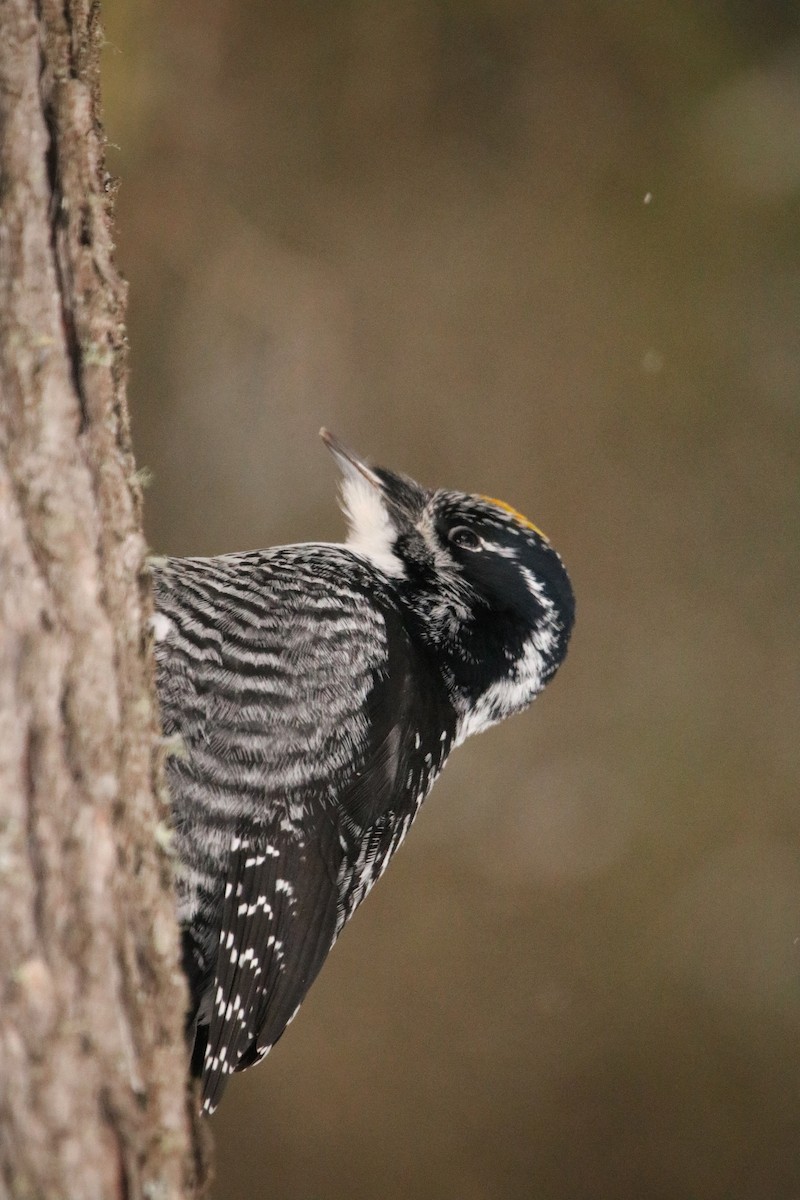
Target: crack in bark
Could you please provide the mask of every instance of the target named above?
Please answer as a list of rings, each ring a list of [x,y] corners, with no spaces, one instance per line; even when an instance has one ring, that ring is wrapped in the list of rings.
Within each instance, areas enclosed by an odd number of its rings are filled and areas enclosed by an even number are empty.
[[[68,297],[71,293],[68,264],[64,260],[61,244],[65,234],[63,212],[67,202],[60,181],[59,160],[60,130],[55,95],[57,84],[53,79],[45,51],[42,0],[36,0],[36,10],[40,28],[40,62],[39,83],[42,117],[49,138],[45,156],[45,166],[50,189],[49,216],[51,253],[56,272],[59,303],[71,377],[80,412],[79,434],[84,432],[88,424],[87,399],[84,391],[82,354],[76,327],[75,315]],[[62,14],[67,30],[71,28],[69,0],[64,0]],[[70,78],[76,78],[71,36],[70,39]]]
[[[31,869],[31,876],[36,884],[33,897],[32,915],[37,937],[37,945],[43,949],[46,944],[45,904],[43,890],[45,875],[44,864],[37,833],[34,806],[30,805],[26,811],[27,827],[27,846]],[[41,750],[41,737],[35,729],[30,729],[26,738],[25,753],[25,771],[31,796],[37,794],[37,771],[36,766]]]

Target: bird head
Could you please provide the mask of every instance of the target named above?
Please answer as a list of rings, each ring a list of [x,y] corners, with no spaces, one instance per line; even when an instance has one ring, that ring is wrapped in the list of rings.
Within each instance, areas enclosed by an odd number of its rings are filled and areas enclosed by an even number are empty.
[[[424,488],[409,477],[368,464],[324,429],[321,436],[343,470],[342,499],[349,526],[348,547],[367,558],[391,579],[403,604],[408,622],[441,662],[454,704],[463,716],[459,740],[525,707],[546,684],[564,659],[574,620],[574,593],[564,565],[542,530],[503,501],[456,491]]]

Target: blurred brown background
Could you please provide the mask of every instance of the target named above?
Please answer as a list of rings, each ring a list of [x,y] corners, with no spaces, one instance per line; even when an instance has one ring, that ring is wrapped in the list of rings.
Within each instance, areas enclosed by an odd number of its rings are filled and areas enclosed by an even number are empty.
[[[157,552],[204,553],[340,535],[333,465],[315,435],[323,421],[365,454],[423,480],[506,497],[550,532],[575,577],[579,621],[567,666],[533,711],[470,743],[455,756],[409,841],[332,956],[298,1020],[264,1066],[234,1081],[214,1124],[218,1145],[217,1200],[321,1200],[417,1197],[438,1200],[796,1200],[800,1195],[800,877],[798,559],[800,321],[800,9],[795,1],[540,3],[517,0],[272,0],[106,0],[105,100],[113,169],[120,177],[118,256],[130,281],[131,397],[138,460],[155,473],[148,499],[149,539]]]

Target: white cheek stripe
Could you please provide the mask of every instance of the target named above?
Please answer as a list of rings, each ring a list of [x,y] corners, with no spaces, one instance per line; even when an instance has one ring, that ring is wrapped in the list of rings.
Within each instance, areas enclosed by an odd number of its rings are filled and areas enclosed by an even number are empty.
[[[545,610],[545,622],[549,624],[552,622],[554,614],[554,606],[547,596],[544,587],[531,570],[525,567],[521,567],[520,569],[530,593]]]
[[[498,680],[488,688],[474,705],[459,719],[454,745],[460,745],[467,737],[485,730],[498,723],[506,717],[527,707],[544,686],[543,679],[544,657],[536,644],[543,635],[539,632],[531,637],[527,643],[524,654],[517,663],[513,678]]]
[[[544,610],[542,618],[526,642],[523,653],[514,666],[513,674],[492,684],[472,707],[461,716],[457,727],[455,745],[460,745],[467,737],[485,730],[512,714],[526,708],[543,688],[547,680],[546,667],[550,663],[557,644],[558,628],[555,605],[547,597],[543,587],[529,569],[522,568],[526,583],[531,593]]]

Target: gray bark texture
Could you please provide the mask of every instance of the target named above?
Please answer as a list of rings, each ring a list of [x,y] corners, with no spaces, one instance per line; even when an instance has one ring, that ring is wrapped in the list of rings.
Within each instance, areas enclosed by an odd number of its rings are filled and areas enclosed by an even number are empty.
[[[185,999],[170,881],[164,796],[159,784],[158,733],[147,630],[150,603],[139,493],[130,446],[125,394],[125,286],[112,263],[111,184],[104,167],[105,142],[98,115],[98,8],[84,0],[0,0],[0,1196],[21,1200],[177,1200],[196,1195],[204,1157],[189,1090],[182,1028]]]

